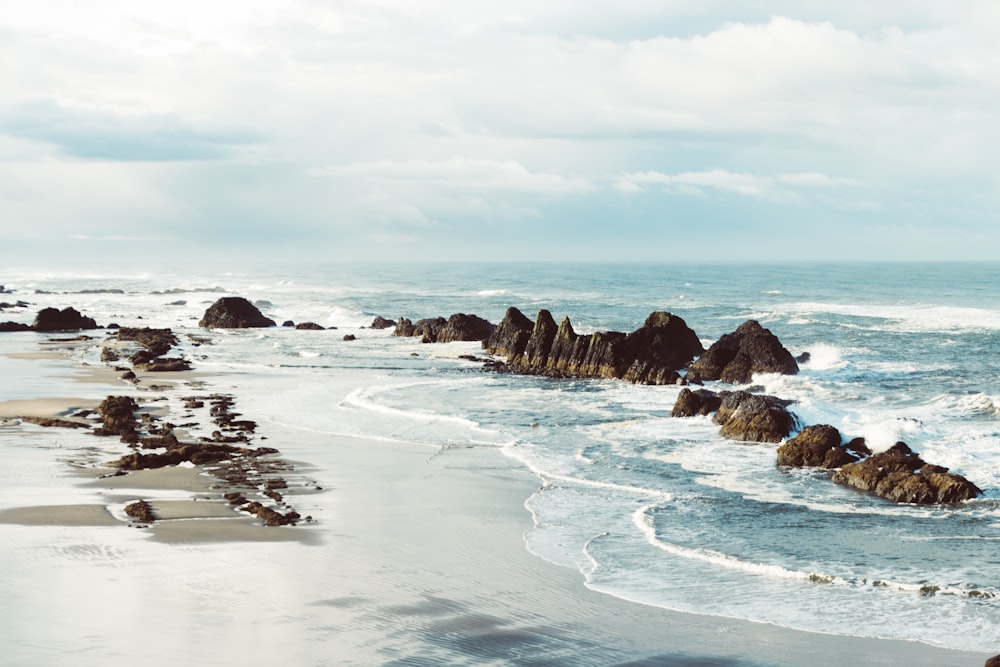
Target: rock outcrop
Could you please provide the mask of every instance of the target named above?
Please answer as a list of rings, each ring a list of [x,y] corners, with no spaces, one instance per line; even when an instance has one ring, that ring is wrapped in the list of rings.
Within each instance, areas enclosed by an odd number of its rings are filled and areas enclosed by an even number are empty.
[[[74,308],[68,307],[61,310],[49,307],[39,311],[31,328],[36,331],[43,332],[94,329],[98,328],[94,319],[84,316]]]
[[[724,335],[693,363],[688,370],[686,378],[690,383],[718,380],[734,384],[749,384],[754,373],[769,373],[796,374],[799,369],[794,357],[769,330],[764,328],[756,320],[748,320],[733,332]]]
[[[30,331],[32,330],[31,326],[21,323],[11,321],[8,321],[0,323],[0,332],[11,332]]]
[[[224,297],[219,299],[207,309],[198,326],[205,328],[261,328],[275,326],[275,322],[262,314],[259,309],[243,297]]]
[[[720,434],[727,439],[758,442],[780,442],[794,430],[797,424],[797,419],[786,407],[792,402],[772,396],[754,394],[744,391],[720,393],[721,404],[712,421],[721,425]]]
[[[397,323],[393,321],[380,316],[376,316],[369,328],[381,330],[394,327]]]
[[[680,393],[672,411],[673,417],[687,417],[714,413],[713,421],[720,426],[720,435],[731,440],[759,442],[780,442],[794,430],[798,423],[797,417],[786,408],[792,402],[772,396],[755,394],[745,391],[715,393],[705,389],[693,390],[685,388]]]
[[[797,435],[780,446],[777,451],[777,465],[797,467],[819,467],[829,469],[834,469],[859,460],[859,456],[849,451],[843,443],[841,434],[835,427],[828,425],[812,425],[805,428]]]
[[[982,491],[974,484],[963,477],[949,472],[947,468],[926,463],[903,442],[898,442],[889,449],[860,461],[846,464],[833,474],[833,481],[900,503],[927,504],[961,502],[981,495]]]
[[[320,324],[313,322],[304,322],[295,325],[295,329],[300,330],[312,330],[321,331],[327,329]]]
[[[568,317],[557,326],[549,310],[540,310],[534,324],[516,308],[511,308],[483,346],[489,353],[506,356],[506,363],[497,369],[519,373],[555,377],[616,378],[639,384],[673,384],[681,381],[677,371],[687,366],[703,349],[697,336],[680,317],[664,312],[653,312],[642,327],[629,334],[611,331],[584,335],[576,334]]]

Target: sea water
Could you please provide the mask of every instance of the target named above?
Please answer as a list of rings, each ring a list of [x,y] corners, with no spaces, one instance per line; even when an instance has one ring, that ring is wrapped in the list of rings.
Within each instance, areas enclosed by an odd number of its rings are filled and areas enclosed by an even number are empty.
[[[103,324],[170,327],[183,336],[180,351],[202,370],[224,372],[243,413],[272,427],[391,440],[434,448],[495,447],[539,476],[539,491],[524,501],[534,525],[525,535],[525,548],[542,559],[576,569],[585,585],[608,595],[670,609],[773,623],[816,632],[919,640],[951,648],[994,651],[1000,641],[1000,264],[465,264],[357,265],[332,263],[328,266],[266,266],[227,272],[199,269],[96,272],[7,268],[0,281],[32,307],[5,311],[0,318],[29,322],[40,307],[72,305]],[[833,484],[825,471],[780,469],[774,464],[777,445],[725,441],[709,418],[674,419],[669,415],[680,388],[639,386],[611,380],[560,380],[491,373],[462,355],[483,355],[477,343],[426,344],[367,327],[375,316],[421,318],[471,312],[496,323],[510,305],[532,317],[543,307],[559,319],[569,315],[577,332],[636,329],[651,311],[666,310],[682,317],[707,345],[752,318],[771,330],[793,354],[811,353],[796,376],[758,375],[752,383],[762,391],[795,401],[791,408],[804,424],[828,423],[880,451],[903,439],[926,460],[965,475],[986,492],[982,498],[950,507],[898,505]],[[246,296],[274,320],[312,321],[337,330],[308,331],[285,328],[206,332],[197,325],[207,306],[224,293]],[[70,391],[52,369],[9,358],[3,362],[8,381],[0,387],[0,399],[60,396]],[[23,349],[33,334],[0,335],[0,353]],[[94,351],[81,348],[71,363],[100,365]],[[310,450],[310,463],[322,478],[322,451]],[[291,439],[280,448],[291,459],[302,458]],[[211,344],[195,346],[186,333],[207,337]]]

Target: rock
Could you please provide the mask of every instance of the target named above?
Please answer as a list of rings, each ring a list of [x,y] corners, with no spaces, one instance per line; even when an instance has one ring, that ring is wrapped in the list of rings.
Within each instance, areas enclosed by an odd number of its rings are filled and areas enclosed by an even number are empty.
[[[719,380],[734,384],[749,384],[754,373],[770,373],[795,374],[799,370],[796,361],[773,334],[754,320],[748,320],[732,333],[724,335],[690,366],[687,373],[688,382],[697,383],[710,380]]]
[[[988,659],[983,667],[1000,667],[1000,655],[996,655]]]
[[[28,325],[11,321],[0,323],[0,332],[13,332],[28,331],[32,330],[32,327]]]
[[[831,425],[812,425],[805,428],[796,436],[780,446],[777,451],[777,465],[803,467],[818,467],[832,469],[857,461],[859,457],[849,452],[843,444],[840,432]]]
[[[151,523],[155,521],[156,517],[150,504],[144,500],[140,500],[126,506],[124,510],[126,514],[141,523]]]
[[[255,501],[245,505],[242,509],[261,518],[266,526],[272,527],[288,525],[294,525],[302,518],[297,512],[293,511],[283,514],[273,509],[264,506],[260,503]]]
[[[137,370],[148,372],[176,372],[192,370],[192,365],[188,360],[181,358],[158,358],[143,362],[134,364]]]
[[[178,339],[170,328],[153,328],[145,327],[141,328],[125,327],[119,327],[116,335],[119,341],[129,341],[134,342],[141,346],[149,355],[144,361],[160,356],[166,353],[174,346],[178,344]]]
[[[376,316],[369,328],[381,330],[394,327],[396,324],[396,322],[387,319],[380,316]]]
[[[282,327],[291,328],[295,327],[295,322],[292,320],[287,320],[283,322]]]
[[[947,472],[946,468],[927,464],[903,442],[898,442],[889,449],[855,463],[846,464],[832,476],[834,481],[896,502],[919,504],[954,503],[974,498],[982,494],[981,490],[962,476]]]
[[[771,396],[754,394],[744,391],[720,393],[721,405],[712,420],[721,425],[720,434],[728,439],[759,442],[780,442],[789,435],[796,425],[796,418],[785,408],[790,402]]]
[[[568,317],[558,327],[548,310],[540,310],[534,324],[514,308],[510,308],[484,346],[491,354],[506,354],[505,369],[513,372],[558,377],[615,378],[641,384],[674,384],[681,378],[676,371],[689,363],[702,349],[696,334],[679,317],[663,312],[652,313],[641,328],[629,334],[610,331],[584,335],[576,334]]]
[[[436,342],[471,341],[485,341],[492,335],[496,327],[486,320],[475,315],[469,315],[461,313],[451,315],[445,325],[437,334]]]
[[[718,410],[721,404],[721,398],[713,392],[703,389],[693,390],[683,388],[676,401],[671,414],[672,417],[687,417],[699,415],[707,415]]]
[[[71,306],[60,311],[55,308],[45,308],[38,313],[32,327],[36,331],[61,331],[91,329],[98,328],[94,319],[84,316]]]
[[[94,431],[97,435],[120,435],[124,442],[137,442],[139,438],[137,431],[137,422],[134,413],[140,408],[131,397],[123,396],[109,396],[97,407],[102,419],[102,428]]]
[[[90,428],[87,424],[80,422],[65,419],[48,417],[22,416],[21,421],[31,423],[41,426],[48,427],[56,427],[77,429],[78,428]]]
[[[402,337],[413,337],[415,330],[415,328],[411,320],[407,318],[400,318],[396,324],[393,334],[393,336]]]
[[[295,329],[300,330],[325,330],[325,327],[313,322],[306,322],[295,325]]]
[[[207,310],[199,324],[202,328],[259,328],[275,326],[275,322],[262,314],[257,307],[242,297],[224,297],[219,299],[211,306]]]
[[[343,336],[343,340],[346,341],[352,341],[356,340],[356,336],[352,334],[347,334]]]

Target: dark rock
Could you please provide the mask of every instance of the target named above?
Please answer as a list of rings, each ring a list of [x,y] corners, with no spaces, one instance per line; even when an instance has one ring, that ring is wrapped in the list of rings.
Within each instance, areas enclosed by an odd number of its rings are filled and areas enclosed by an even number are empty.
[[[356,340],[356,336],[352,334],[347,334],[343,336],[343,340],[346,341],[352,341]]]
[[[134,413],[138,410],[138,406],[131,397],[123,396],[109,396],[98,406],[98,411],[102,418],[102,428],[94,432],[100,435],[120,435],[125,442],[137,442],[139,438],[137,431],[137,422]]]
[[[202,328],[259,328],[275,326],[275,321],[265,317],[252,303],[242,297],[224,297],[219,299],[211,306],[207,310],[199,324]]]
[[[1000,667],[1000,655],[996,655],[988,659],[983,667]]]
[[[889,449],[855,463],[846,464],[832,476],[834,481],[864,491],[869,492],[895,502],[919,504],[954,503],[974,498],[982,494],[981,490],[962,476],[947,472],[945,467],[928,465],[904,443],[898,442]]]
[[[13,332],[28,331],[32,330],[31,326],[21,323],[9,321],[0,323],[0,332]]]
[[[413,326],[413,336],[422,338],[423,342],[433,343],[437,341],[438,333],[446,326],[447,322],[443,317],[437,317],[435,318],[426,318],[418,320]]]
[[[687,365],[702,349],[696,334],[679,317],[663,312],[652,313],[641,328],[629,334],[611,331],[585,335],[576,334],[568,317],[558,327],[548,310],[540,310],[534,324],[516,309],[511,307],[484,347],[492,354],[507,354],[504,371],[558,377],[616,378],[642,384],[673,384],[680,380],[677,370]]]
[[[482,345],[489,353],[509,358],[517,358],[522,356],[529,340],[534,326],[533,322],[516,308],[510,307],[506,312],[504,317],[498,325],[488,340]]]
[[[300,323],[294,326],[298,330],[325,330],[325,327],[313,322],[303,322],[305,323]]]
[[[188,360],[181,358],[158,358],[146,362],[134,364],[139,371],[153,372],[176,372],[192,370],[192,365]]]
[[[734,384],[746,384],[750,382],[754,373],[770,373],[795,374],[799,370],[796,361],[773,334],[754,320],[748,320],[732,333],[724,335],[690,366],[687,375],[690,382],[701,382],[711,380],[719,380]]]
[[[153,523],[157,518],[150,504],[144,500],[140,500],[126,506],[124,510],[127,515],[142,523]]]
[[[94,319],[84,316],[71,306],[60,311],[54,308],[45,308],[38,313],[32,327],[35,331],[60,331],[94,329],[98,328]]]
[[[848,442],[845,447],[848,451],[858,456],[858,458],[863,458],[871,455],[872,453],[871,449],[867,446],[865,439],[862,437],[857,437]]]
[[[805,428],[796,436],[780,446],[777,451],[777,465],[800,467],[818,467],[832,469],[857,461],[858,457],[848,451],[843,444],[840,432],[834,427],[827,425],[812,425]]]
[[[718,410],[721,404],[721,399],[716,393],[702,389],[692,390],[683,388],[676,401],[671,414],[672,417],[689,417],[699,415],[707,415]]]
[[[415,329],[411,320],[407,318],[400,318],[396,324],[393,334],[393,336],[402,337],[411,337],[414,335]]]
[[[451,316],[437,334],[436,341],[441,343],[457,341],[485,341],[491,336],[496,328],[493,324],[478,316],[459,313]]]
[[[289,525],[294,525],[302,518],[297,512],[293,511],[283,514],[273,509],[264,506],[260,503],[255,501],[247,504],[242,509],[247,512],[255,515],[262,519],[265,525],[271,527]]]
[[[171,306],[183,306],[187,305],[187,301],[185,300],[178,300],[170,302],[166,305]]]
[[[108,347],[102,348],[101,357],[101,362],[111,363],[116,362],[120,360],[120,356],[118,352],[112,348]]]
[[[785,407],[790,403],[772,396],[753,394],[745,391],[720,393],[721,405],[712,420],[721,425],[720,434],[728,439],[759,442],[780,442],[789,435],[796,425],[796,418]]]
[[[797,364],[803,364],[807,362],[811,359],[811,352],[806,351],[794,357]]]
[[[290,328],[295,327],[295,322],[291,320],[287,320],[283,322],[282,327],[285,327]]]
[[[380,330],[394,327],[396,324],[396,322],[387,319],[380,316],[376,316],[373,321],[370,328]]]
[[[149,355],[145,360],[160,356],[166,353],[174,346],[178,344],[178,339],[170,328],[148,328],[120,327],[117,331],[116,336],[119,341],[125,341],[134,342],[141,346]]]

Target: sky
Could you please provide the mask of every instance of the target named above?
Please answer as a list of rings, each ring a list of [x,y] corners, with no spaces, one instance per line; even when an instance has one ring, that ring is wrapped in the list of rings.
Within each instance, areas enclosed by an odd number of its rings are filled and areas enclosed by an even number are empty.
[[[138,2],[130,0],[0,0],[0,263],[36,257],[103,257],[109,261],[228,257],[331,261],[587,261],[1000,260],[1000,2],[922,0],[866,1],[571,0],[274,0]]]

